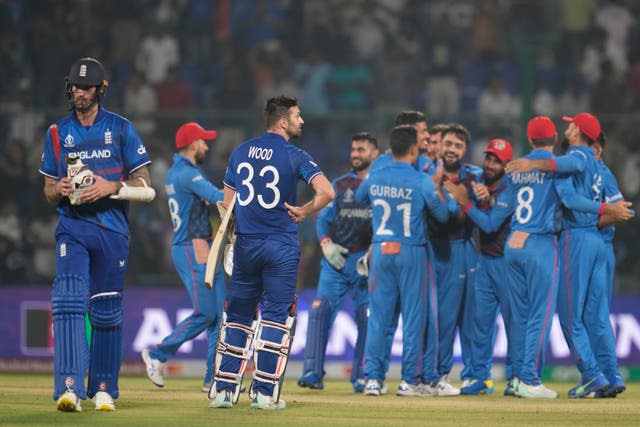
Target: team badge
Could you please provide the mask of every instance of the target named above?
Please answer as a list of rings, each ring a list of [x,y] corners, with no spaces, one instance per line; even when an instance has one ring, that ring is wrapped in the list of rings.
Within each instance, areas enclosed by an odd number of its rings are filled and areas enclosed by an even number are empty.
[[[107,383],[105,382],[100,382],[99,386],[99,390],[102,391],[106,391],[107,389]]]
[[[112,134],[110,130],[106,130],[104,134],[104,143],[107,144],[112,144]]]
[[[493,141],[493,147],[496,149],[501,151],[506,149],[506,145],[505,144],[502,140],[497,139]]]
[[[74,145],[74,139],[72,135],[69,134],[65,137],[63,145],[66,147],[73,147]]]
[[[74,381],[72,377],[69,376],[65,378],[65,384],[67,388],[70,388],[74,385]]]
[[[345,192],[343,196],[343,201],[346,203],[352,203],[354,200],[354,192],[349,187]]]

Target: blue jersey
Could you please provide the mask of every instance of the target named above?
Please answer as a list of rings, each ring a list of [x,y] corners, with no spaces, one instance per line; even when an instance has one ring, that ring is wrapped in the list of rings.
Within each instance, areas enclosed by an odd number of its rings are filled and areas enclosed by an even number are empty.
[[[359,204],[355,200],[355,192],[363,181],[352,171],[335,180],[332,184],[336,195],[333,201],[320,211],[316,223],[316,232],[319,240],[328,235],[336,243],[347,248],[353,253],[367,248],[371,242],[371,210],[370,205]]]
[[[479,251],[485,255],[497,257],[503,255],[505,242],[510,229],[511,216],[513,215],[514,209],[512,193],[509,190],[510,183],[509,178],[505,175],[497,182],[489,188],[490,197],[488,203],[481,203],[473,204],[470,209],[466,211],[467,216],[477,225],[480,231],[479,236]]]
[[[297,245],[297,225],[290,218],[284,204],[297,205],[297,180],[303,180],[309,184],[314,177],[322,172],[309,154],[291,144],[282,136],[272,132],[266,132],[262,135],[249,140],[234,149],[231,155],[224,179],[224,185],[236,191],[236,234],[280,236]]]
[[[616,178],[602,160],[598,160],[598,164],[603,183],[604,201],[608,204],[614,204],[624,200],[624,198],[618,186]],[[613,224],[600,229],[604,240],[608,243],[612,242],[615,231],[615,227]]]
[[[508,175],[511,183],[510,187],[515,208],[511,223],[511,229],[537,234],[552,234],[560,231],[561,213],[559,199],[566,208],[590,213],[596,215],[600,208],[600,203],[584,198],[574,190],[570,179],[550,172],[536,170],[524,173],[515,173]],[[555,159],[551,152],[541,149],[534,149],[525,157],[531,159]]]
[[[54,179],[60,179],[67,176],[67,165],[64,157],[71,153],[77,153],[82,161],[96,174],[110,181],[126,181],[131,173],[151,162],[144,145],[130,121],[100,107],[93,125],[86,127],[81,124],[74,113],[56,122],[60,139],[58,156],[49,130],[47,133],[39,173]],[[57,210],[60,215],[87,221],[125,235],[129,233],[127,220],[128,202],[105,197],[93,203],[72,206],[66,198],[58,205]]]
[[[556,158],[557,173],[568,172],[571,176],[571,180],[576,193],[581,196],[599,203],[603,201],[603,180],[601,174],[601,169],[598,165],[592,149],[588,147],[578,146],[570,146],[565,156]],[[583,212],[565,207],[563,210],[563,229],[567,229],[585,227],[593,227],[597,226],[598,220],[598,212],[592,213]],[[575,167],[572,169],[567,169],[563,168],[563,160],[570,159]]]
[[[424,155],[418,155],[416,162],[412,165],[415,170],[426,173],[429,175],[433,175],[435,172],[435,165],[437,165],[437,162],[433,162],[431,159]],[[394,162],[393,157],[391,152],[387,152],[377,157],[373,162],[370,168],[370,173],[374,171],[382,168],[388,166]]]
[[[446,193],[449,201],[449,211],[450,215],[448,221],[442,222],[432,217],[429,217],[429,234],[432,239],[449,240],[465,240],[470,239],[473,228],[473,223],[465,216],[459,214],[457,205]],[[443,180],[448,180],[456,184],[460,184],[464,185],[468,193],[473,195],[472,182],[480,182],[483,171],[478,167],[473,165],[465,164],[460,169],[458,178],[451,180],[444,175]]]
[[[199,238],[210,240],[212,232],[208,213],[207,204],[214,204],[218,201],[222,201],[225,194],[203,177],[199,169],[189,159],[175,152],[172,166],[168,171],[165,183],[165,189],[174,232],[172,244],[175,245]]]
[[[394,161],[390,165],[372,172],[359,187],[356,193],[356,201],[363,204],[371,204],[372,210],[373,242],[395,241],[413,245],[426,245],[424,213],[426,208],[441,221],[446,221],[448,215],[447,211],[446,202],[440,199],[430,178],[423,173],[417,171],[407,163]]]

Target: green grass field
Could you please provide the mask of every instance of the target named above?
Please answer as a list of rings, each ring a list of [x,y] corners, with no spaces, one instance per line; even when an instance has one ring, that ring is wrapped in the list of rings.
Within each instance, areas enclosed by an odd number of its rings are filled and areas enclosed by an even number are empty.
[[[210,425],[223,426],[355,426],[494,425],[592,425],[607,426],[640,425],[640,387],[632,383],[625,393],[615,399],[599,399],[569,400],[565,396],[572,383],[547,383],[550,387],[560,392],[563,397],[549,401],[536,401],[502,397],[503,383],[497,383],[496,393],[488,396],[433,398],[401,398],[392,394],[380,397],[368,397],[352,393],[350,384],[346,381],[329,381],[323,391],[300,389],[293,380],[285,383],[283,395],[288,407],[283,411],[258,411],[249,409],[248,397],[243,394],[237,407],[230,409],[209,409],[206,394],[200,391],[201,382],[196,379],[168,378],[165,389],[156,389],[145,377],[121,377],[121,398],[116,401],[117,411],[113,413],[97,413],[91,401],[83,401],[83,413],[62,413],[56,410],[52,395],[51,376],[0,374],[0,426],[27,425],[51,425],[190,426]],[[390,382],[391,389],[397,388],[397,382]]]

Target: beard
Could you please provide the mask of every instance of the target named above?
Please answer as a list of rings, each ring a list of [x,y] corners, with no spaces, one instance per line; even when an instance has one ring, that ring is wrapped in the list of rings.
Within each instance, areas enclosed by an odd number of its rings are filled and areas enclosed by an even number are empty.
[[[81,96],[75,97],[72,102],[72,109],[78,112],[82,113],[86,113],[90,111],[94,106],[97,102],[97,95],[95,94],[89,99],[85,99],[87,98]]]
[[[501,172],[497,173],[490,177],[486,176],[486,171],[483,175],[484,180],[485,178],[486,185],[490,185],[500,180],[505,174],[504,170]]]
[[[443,166],[445,170],[451,172],[458,171],[461,167],[461,161],[460,159],[450,162],[444,158],[443,159]]]
[[[352,167],[355,171],[359,172],[368,168],[369,167],[371,162],[369,161],[360,159],[360,163],[358,164],[356,164],[352,159],[351,163]]]
[[[205,153],[201,152],[197,152],[195,156],[196,165],[197,164],[203,164],[205,159]]]
[[[291,128],[287,128],[286,133],[289,137],[289,139],[293,139],[298,137],[301,136],[302,132],[302,126],[300,126],[296,131],[292,131],[288,130]]]

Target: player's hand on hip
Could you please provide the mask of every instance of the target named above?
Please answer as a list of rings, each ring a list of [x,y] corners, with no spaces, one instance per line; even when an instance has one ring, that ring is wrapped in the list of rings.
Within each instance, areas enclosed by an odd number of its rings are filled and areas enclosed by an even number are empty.
[[[108,196],[112,194],[116,191],[117,187],[117,182],[109,181],[98,175],[94,175],[94,184],[84,188],[82,191],[81,199],[82,203],[92,203],[104,197]]]
[[[345,263],[345,259],[344,255],[348,253],[349,250],[340,245],[335,243],[329,238],[325,238],[320,243],[323,254],[327,260],[335,269],[340,270],[344,267]]]
[[[287,207],[289,217],[294,221],[292,222],[298,223],[304,220],[307,216],[302,207],[294,206],[290,205],[286,202],[284,202],[284,205],[286,209]]]

